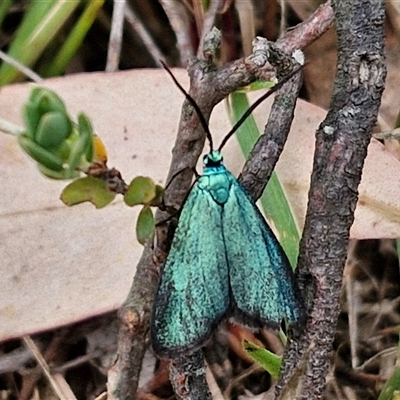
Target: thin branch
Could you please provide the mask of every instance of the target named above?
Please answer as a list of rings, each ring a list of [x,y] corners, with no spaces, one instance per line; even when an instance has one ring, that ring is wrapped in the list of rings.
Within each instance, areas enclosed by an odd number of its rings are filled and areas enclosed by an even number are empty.
[[[254,102],[240,118],[226,135],[223,140],[218,149],[221,150],[229,139],[250,115],[254,110],[259,105],[266,99],[274,93],[279,91],[286,83],[289,80],[295,75],[299,73],[302,67],[297,67],[284,78],[270,90]],[[293,106],[293,110],[290,109],[291,119],[293,119],[294,111],[294,104]],[[299,80],[296,82],[298,87],[297,94],[300,88]],[[289,130],[290,128],[291,121],[290,120],[289,126]],[[297,95],[295,96],[297,99]]]
[[[197,53],[197,57],[200,58],[203,53],[203,48],[204,40],[206,36],[212,29],[215,24],[216,16],[218,12],[222,7],[224,0],[212,0],[207,11],[204,15],[202,23],[199,45]]]
[[[274,169],[288,136],[294,116],[294,112],[298,96],[301,86],[302,78],[302,74],[297,74],[283,85],[282,89],[278,91],[273,102],[268,120],[263,133],[253,148],[240,176],[239,180],[242,184],[248,193],[252,195],[255,200],[260,197]]]
[[[379,140],[394,139],[400,142],[400,128],[397,128],[390,131],[375,133],[373,135],[374,138]]]
[[[278,47],[282,48],[285,52],[290,53],[297,49],[303,49],[305,48],[317,39],[322,36],[333,23],[334,15],[331,0],[329,0],[323,4],[307,19],[298,25],[297,25],[295,29],[288,31],[285,36],[279,39],[276,43]]]

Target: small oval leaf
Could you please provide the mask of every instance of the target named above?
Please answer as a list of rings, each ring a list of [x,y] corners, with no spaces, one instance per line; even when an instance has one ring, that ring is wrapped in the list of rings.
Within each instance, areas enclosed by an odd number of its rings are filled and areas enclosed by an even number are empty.
[[[155,226],[154,217],[152,211],[149,206],[144,206],[139,214],[137,221],[136,228],[136,235],[138,240],[140,244],[144,245],[147,241],[152,239],[154,234]]]
[[[60,146],[64,140],[68,138],[72,131],[72,124],[67,115],[59,112],[54,111],[46,113],[42,116],[38,124],[35,135],[35,140],[38,144],[46,149],[51,149],[56,148]]]
[[[55,171],[51,170],[40,164],[38,164],[38,168],[41,173],[47,177],[52,179],[63,180],[69,180],[77,178],[80,176],[80,173],[76,171],[72,171],[72,172],[66,169],[62,169],[61,171]]]
[[[149,204],[153,200],[156,195],[156,186],[152,179],[148,177],[139,176],[134,178],[130,184],[124,197],[125,203],[129,206],[134,206],[140,204]]]
[[[58,111],[66,115],[66,108],[64,103],[60,97],[53,91],[46,88],[39,87],[33,89],[31,93],[30,101],[35,105],[37,109],[40,114],[44,114],[50,111]]]
[[[110,191],[107,186],[106,182],[100,179],[92,177],[84,177],[74,181],[64,188],[60,198],[67,206],[72,206],[84,202],[89,201],[97,208],[102,208],[112,202],[116,195],[116,193]]]
[[[26,153],[36,161],[40,164],[44,166],[53,171],[60,172],[63,168],[63,160],[57,155],[40,146],[29,138],[26,134],[20,134],[18,137],[19,144]]]
[[[91,162],[93,158],[93,130],[90,119],[84,113],[80,113],[78,117],[78,121],[79,131],[80,136],[84,137],[86,142],[85,149],[85,156],[87,161]]]
[[[29,102],[23,107],[22,115],[23,115],[24,124],[25,122],[27,136],[32,140],[36,139],[35,138],[35,131],[40,119],[40,115],[37,111],[36,107]]]

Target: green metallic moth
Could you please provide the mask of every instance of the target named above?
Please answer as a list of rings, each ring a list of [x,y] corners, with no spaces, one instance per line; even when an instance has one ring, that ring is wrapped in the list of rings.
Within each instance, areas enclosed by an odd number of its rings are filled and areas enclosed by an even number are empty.
[[[284,317],[290,324],[299,324],[304,318],[304,305],[286,254],[254,202],[234,176],[225,168],[220,150],[232,134],[257,105],[282,85],[283,81],[254,103],[226,137],[218,150],[212,150],[212,140],[208,126],[197,105],[178,83],[170,71],[166,68],[180,89],[192,104],[198,114],[210,142],[211,152],[205,156],[203,173],[195,182],[183,206],[155,298],[151,329],[152,346],[156,354],[165,358],[173,358],[190,353],[202,347],[222,318],[231,318],[241,324],[255,328],[266,326],[278,329]],[[285,79],[287,82],[298,70]]]

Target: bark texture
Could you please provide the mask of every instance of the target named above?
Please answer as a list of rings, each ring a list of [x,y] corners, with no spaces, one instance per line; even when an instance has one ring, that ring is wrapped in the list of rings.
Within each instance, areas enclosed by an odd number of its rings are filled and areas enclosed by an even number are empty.
[[[325,382],[339,310],[339,300],[343,270],[346,259],[350,228],[353,222],[362,170],[373,128],[376,122],[386,75],[384,51],[384,0],[333,0],[339,49],[337,71],[333,96],[328,114],[316,133],[316,147],[305,226],[300,247],[299,268],[299,280],[308,303],[309,313],[306,330],[294,333],[294,338],[288,350],[282,379],[277,387],[277,393],[283,398],[312,400],[324,398]],[[287,385],[293,389],[281,390],[290,381],[290,377],[297,382]]]

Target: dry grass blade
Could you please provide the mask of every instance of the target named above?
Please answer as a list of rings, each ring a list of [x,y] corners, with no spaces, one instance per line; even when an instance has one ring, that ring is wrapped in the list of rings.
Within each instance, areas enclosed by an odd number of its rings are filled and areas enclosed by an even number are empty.
[[[104,392],[102,393],[98,396],[94,399],[96,400],[107,400],[107,394],[108,393]]]
[[[124,0],[114,1],[114,8],[112,18],[112,23],[108,48],[107,60],[106,69],[104,69],[108,72],[114,72],[118,70],[118,67],[120,58],[122,42],[123,32],[124,13],[126,1]]]
[[[140,19],[136,14],[133,8],[128,4],[127,5],[125,11],[125,16],[127,21],[131,26],[134,31],[138,34],[157,65],[161,67],[160,60],[165,58],[164,57],[159,48],[157,44],[147,30],[146,27]]]
[[[171,27],[175,34],[178,46],[177,46],[180,56],[180,63],[184,66],[186,65],[188,60],[194,55],[193,50],[190,38],[190,17],[188,13],[187,9],[183,3],[177,2],[172,2],[168,0],[160,0],[159,2],[168,18],[170,23]]]
[[[43,357],[40,351],[32,339],[28,336],[24,336],[23,341],[25,345],[32,353],[35,358],[42,369],[44,374],[49,381],[50,384],[57,395],[61,400],[77,400],[75,396],[64,379],[60,374],[57,374],[57,377],[52,376],[49,366]]]
[[[0,59],[16,68],[19,71],[34,82],[41,82],[43,79],[31,69],[27,67],[14,58],[8,55],[2,51],[0,51]]]

